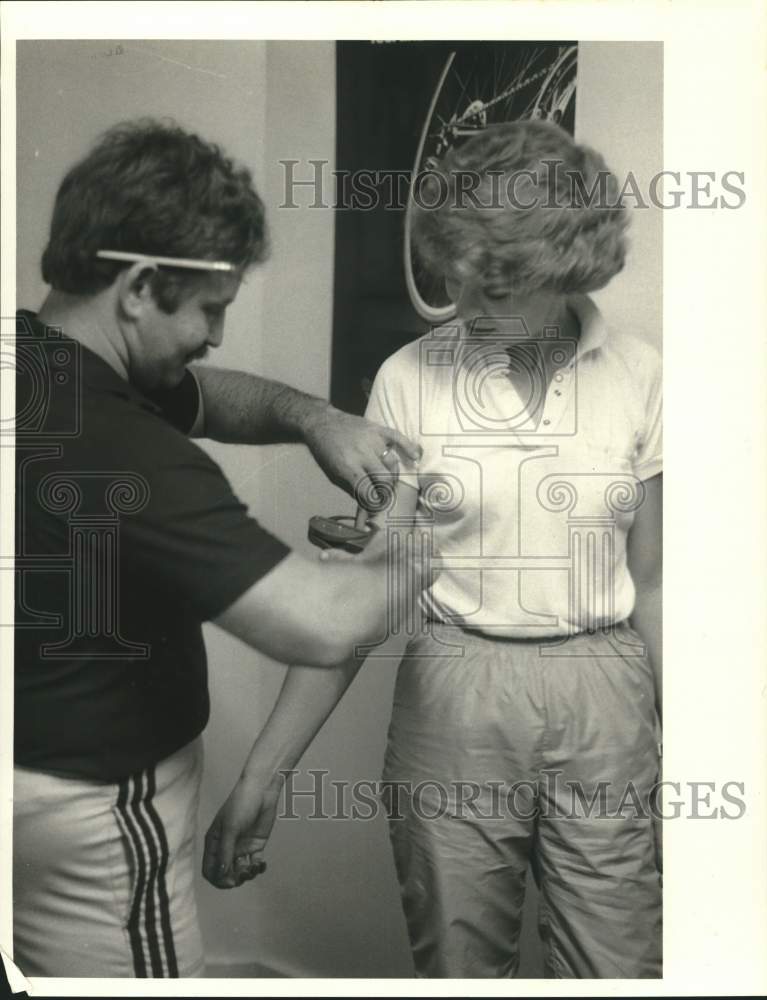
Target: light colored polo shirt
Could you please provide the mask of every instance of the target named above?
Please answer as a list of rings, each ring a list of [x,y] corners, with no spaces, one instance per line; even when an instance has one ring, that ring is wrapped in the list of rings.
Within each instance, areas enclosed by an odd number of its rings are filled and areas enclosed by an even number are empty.
[[[385,361],[375,380],[366,416],[399,430],[424,447],[418,473],[420,517],[431,537],[443,571],[423,599],[430,618],[500,636],[531,638],[571,634],[626,619],[634,609],[635,591],[626,563],[626,537],[645,494],[644,482],[661,472],[662,381],[660,356],[651,345],[627,333],[608,329],[598,308],[588,296],[574,296],[568,301],[580,321],[580,338],[559,343],[551,352],[556,369],[547,390],[539,376],[535,345],[520,323],[509,325],[507,334],[473,334],[461,325],[441,327],[404,347]],[[527,344],[511,353],[529,372],[513,385],[508,374],[510,344]]]

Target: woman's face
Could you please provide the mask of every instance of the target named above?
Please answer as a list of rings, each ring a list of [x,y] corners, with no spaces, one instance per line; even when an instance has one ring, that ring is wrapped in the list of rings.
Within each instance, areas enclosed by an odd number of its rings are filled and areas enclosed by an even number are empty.
[[[446,279],[447,292],[456,305],[459,317],[477,332],[503,331],[505,326],[515,325],[521,317],[532,332],[543,328],[546,323],[558,323],[565,310],[565,297],[547,292],[541,292],[524,295],[515,294],[505,285],[497,281],[483,283],[477,280],[460,282],[454,279]]]

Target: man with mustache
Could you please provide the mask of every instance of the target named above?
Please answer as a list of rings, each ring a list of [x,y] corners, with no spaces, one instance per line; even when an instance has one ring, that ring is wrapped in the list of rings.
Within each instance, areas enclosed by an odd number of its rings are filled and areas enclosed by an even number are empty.
[[[173,125],[144,120],[115,127],[66,175],[57,196],[41,273],[52,289],[37,314],[22,310],[17,317],[17,530],[14,886],[15,960],[26,975],[175,977],[201,974],[203,959],[193,891],[194,836],[201,765],[200,735],[210,712],[202,622],[212,621],[273,659],[324,669],[345,662],[356,645],[380,635],[386,608],[386,565],[382,541],[352,563],[307,561],[261,527],[234,494],[222,471],[190,438],[246,444],[304,442],[330,480],[351,492],[363,477],[392,477],[400,457],[414,461],[419,450],[398,432],[337,411],[326,402],[255,375],[189,364],[222,342],[225,315],[245,274],[265,256],[264,209],[246,169],[234,165],[219,148]],[[44,406],[35,403],[43,371]]]

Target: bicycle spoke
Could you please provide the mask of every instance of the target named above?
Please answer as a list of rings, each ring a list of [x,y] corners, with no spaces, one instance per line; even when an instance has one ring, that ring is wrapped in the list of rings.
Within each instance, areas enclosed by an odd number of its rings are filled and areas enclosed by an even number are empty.
[[[464,94],[466,94],[468,90],[468,85],[463,83],[460,75],[457,70],[454,70],[455,76],[460,87],[462,87],[461,91],[455,104],[455,109],[452,117],[455,119],[460,120],[459,111]]]

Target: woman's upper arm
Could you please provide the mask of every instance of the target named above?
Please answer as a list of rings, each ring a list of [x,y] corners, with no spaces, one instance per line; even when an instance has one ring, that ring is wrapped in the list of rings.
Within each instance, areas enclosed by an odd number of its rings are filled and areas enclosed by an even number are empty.
[[[418,399],[417,366],[413,367],[409,350],[397,352],[383,362],[374,380],[365,414],[366,418],[397,430],[417,442],[419,437],[415,429],[417,422],[412,419],[412,399]],[[398,524],[406,525],[414,519],[418,501],[418,478],[416,466],[404,459],[400,453],[396,474],[387,479],[394,485],[393,496],[380,512],[373,514],[361,507],[357,508],[356,525],[359,529],[371,520],[381,529],[389,518],[395,518]]]

